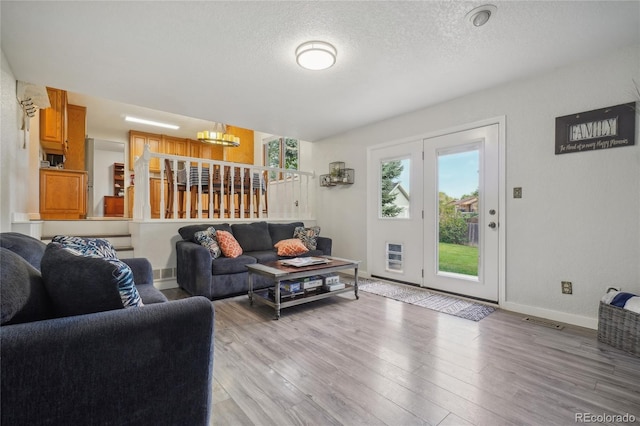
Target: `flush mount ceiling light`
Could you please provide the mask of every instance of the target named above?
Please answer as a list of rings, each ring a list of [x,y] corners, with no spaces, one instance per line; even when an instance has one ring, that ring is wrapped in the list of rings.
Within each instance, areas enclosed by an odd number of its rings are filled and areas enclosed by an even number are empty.
[[[337,51],[335,47],[328,43],[320,41],[311,41],[301,44],[295,51],[297,63],[303,68],[311,70],[323,70],[329,68],[334,65],[336,61]]]
[[[487,4],[482,6],[477,7],[470,11],[465,17],[466,20],[470,22],[473,26],[478,27],[485,25],[493,15],[497,12],[497,6]]]
[[[176,130],[180,128],[180,127],[176,125],[159,122],[145,119],[138,118],[130,116],[125,116],[125,121],[132,122],[149,125],[159,127],[171,129]]]

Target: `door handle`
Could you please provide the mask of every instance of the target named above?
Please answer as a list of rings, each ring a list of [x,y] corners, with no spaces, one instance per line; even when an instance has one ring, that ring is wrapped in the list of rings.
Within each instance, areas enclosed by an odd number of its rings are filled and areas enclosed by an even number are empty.
[[[488,224],[489,228],[494,229],[498,226],[497,225],[495,221],[494,223],[493,221]]]

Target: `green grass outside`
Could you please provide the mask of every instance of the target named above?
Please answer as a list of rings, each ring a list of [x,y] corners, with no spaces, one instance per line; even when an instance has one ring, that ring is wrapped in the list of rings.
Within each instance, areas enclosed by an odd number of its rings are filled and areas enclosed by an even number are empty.
[[[478,276],[478,248],[476,247],[445,243],[439,243],[439,269],[440,271],[464,274],[474,276]]]

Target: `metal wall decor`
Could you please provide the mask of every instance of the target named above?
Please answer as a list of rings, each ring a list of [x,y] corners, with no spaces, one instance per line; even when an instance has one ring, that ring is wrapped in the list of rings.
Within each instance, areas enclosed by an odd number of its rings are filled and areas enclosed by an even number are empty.
[[[326,174],[320,175],[320,186],[326,187],[330,187],[338,185],[349,185],[354,183],[354,179],[355,173],[354,169],[350,168],[346,168],[344,162],[333,162],[329,164],[329,169],[330,173]]]

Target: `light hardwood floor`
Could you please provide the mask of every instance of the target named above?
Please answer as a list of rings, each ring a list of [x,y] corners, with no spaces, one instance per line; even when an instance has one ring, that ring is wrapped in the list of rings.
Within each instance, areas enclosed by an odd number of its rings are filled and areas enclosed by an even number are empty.
[[[275,321],[272,309],[260,304],[249,305],[247,295],[215,302],[215,337],[213,425],[563,425],[576,425],[576,412],[595,416],[631,414],[640,423],[640,359],[597,342],[595,331],[571,326],[558,330],[525,322],[522,315],[498,310],[477,323],[361,291],[360,301],[348,294],[282,310],[282,319]],[[164,291],[171,298],[185,297],[184,291],[175,289]],[[615,418],[601,418],[605,424],[618,424]]]

